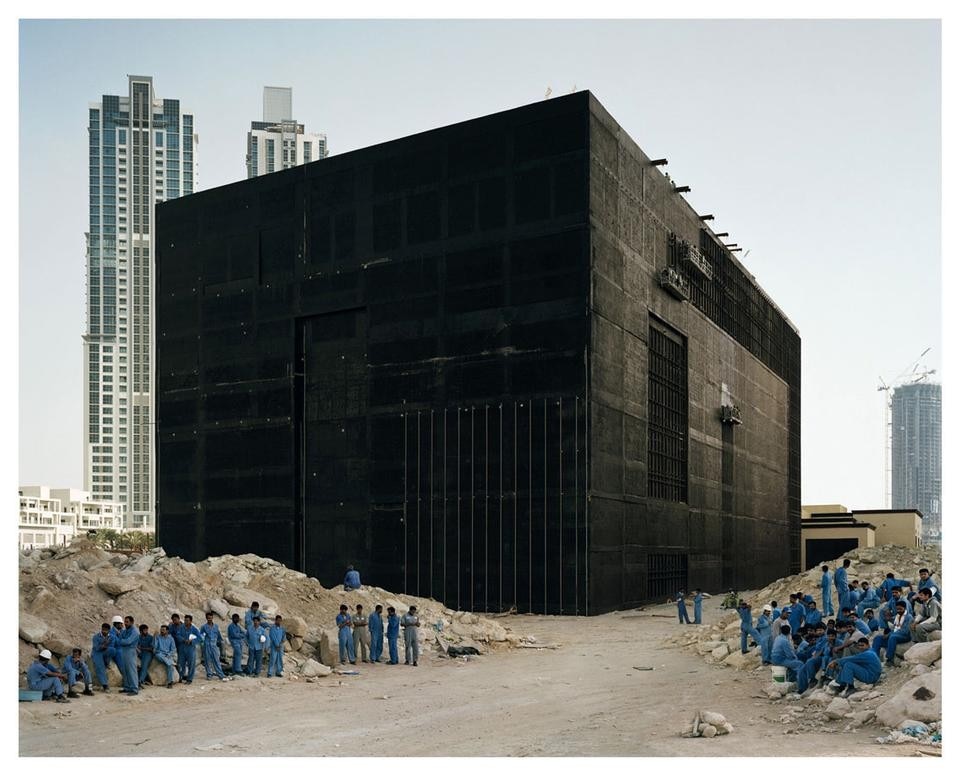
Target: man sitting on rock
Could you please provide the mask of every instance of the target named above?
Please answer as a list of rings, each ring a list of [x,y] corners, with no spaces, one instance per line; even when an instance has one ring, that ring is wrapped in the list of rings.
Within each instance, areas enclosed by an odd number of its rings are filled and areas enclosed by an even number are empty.
[[[359,572],[355,570],[353,566],[349,564],[344,579],[344,591],[357,590],[361,588],[361,581]]]
[[[901,599],[896,602],[897,615],[891,624],[887,623],[884,633],[876,636],[873,641],[872,650],[879,656],[882,648],[886,647],[886,666],[895,667],[896,648],[899,644],[911,641],[911,630],[912,616],[908,612],[908,606],[905,600]]]
[[[42,692],[43,699],[56,698],[56,702],[64,703],[69,702],[65,694],[61,679],[67,679],[66,675],[58,671],[49,664],[52,655],[50,651],[45,649],[40,651],[37,660],[28,667],[27,676],[28,687],[32,690]]]
[[[157,660],[165,666],[167,677],[167,688],[173,688],[173,676],[174,666],[177,662],[177,648],[174,639],[170,634],[169,625],[163,624],[160,628],[160,633],[154,640],[154,655]]]
[[[941,629],[941,605],[934,595],[931,587],[922,587],[917,594],[918,605],[916,606],[917,610],[910,628],[914,639],[918,642],[928,642],[930,633]]]
[[[83,694],[89,696],[93,696],[93,692],[91,688],[92,680],[90,672],[85,662],[82,658],[82,649],[74,647],[71,656],[64,661],[63,671],[66,675],[66,685],[68,692],[68,697],[78,697],[79,695],[72,691],[72,686],[79,683],[79,678],[83,678],[84,688]]]
[[[881,676],[882,666],[878,654],[870,649],[868,639],[864,636],[860,636],[855,643],[853,654],[830,663],[829,667],[838,671],[837,679],[830,682],[827,689],[847,697],[855,691],[854,679],[867,684],[875,684]]]
[[[939,581],[933,578],[928,568],[921,568],[919,571],[919,580],[916,587],[917,591],[925,588],[929,588],[934,598],[941,603],[941,589]]]

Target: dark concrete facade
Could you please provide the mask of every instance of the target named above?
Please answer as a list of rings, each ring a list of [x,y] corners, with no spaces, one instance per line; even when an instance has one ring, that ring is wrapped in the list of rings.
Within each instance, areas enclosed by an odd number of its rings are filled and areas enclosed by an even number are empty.
[[[683,586],[746,588],[799,568],[799,336],[591,94],[583,92],[390,142],[161,205],[157,211],[157,417],[158,537],[168,552],[191,558],[253,550],[336,584],[347,561],[358,565],[372,584],[438,598],[459,608],[590,614],[625,607]],[[689,285],[689,302],[676,299],[657,284],[667,265]],[[720,421],[722,403],[737,405],[739,425]],[[699,246],[699,274],[690,268],[689,245]]]

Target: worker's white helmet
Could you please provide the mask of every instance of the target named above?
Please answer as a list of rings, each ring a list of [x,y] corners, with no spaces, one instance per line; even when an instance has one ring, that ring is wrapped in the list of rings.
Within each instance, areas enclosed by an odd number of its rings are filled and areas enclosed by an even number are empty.
[[[51,659],[52,655],[50,651],[46,649],[39,651],[39,656],[46,659]]]
[[[773,610],[772,606],[768,604],[763,607],[763,611],[766,612],[772,612]]]
[[[114,615],[111,621],[113,623],[123,623],[123,619],[120,615]]]

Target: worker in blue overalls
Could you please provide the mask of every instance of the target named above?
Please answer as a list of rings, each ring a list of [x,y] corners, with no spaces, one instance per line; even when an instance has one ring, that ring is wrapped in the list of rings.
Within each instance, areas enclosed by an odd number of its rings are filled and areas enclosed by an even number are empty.
[[[348,657],[350,664],[356,664],[356,659],[354,649],[353,637],[351,627],[352,619],[345,604],[341,604],[338,615],[335,620],[338,630],[339,659],[342,665]]]
[[[370,644],[370,659],[372,664],[379,662],[382,656],[384,632],[384,625],[382,619],[383,606],[378,604],[369,618]]]
[[[831,590],[832,582],[832,575],[829,571],[828,565],[821,565],[822,574],[821,581],[822,603],[822,614],[827,617],[834,614],[832,602],[832,594]]]
[[[112,658],[111,633],[110,623],[102,623],[100,632],[94,634],[92,638],[92,645],[91,654],[97,679],[103,692],[109,692],[107,667],[108,661]]]
[[[698,588],[694,590],[694,618],[693,623],[699,625],[703,624],[702,617],[702,599],[712,597],[708,594],[703,592]]]
[[[389,664],[394,665],[398,664],[398,641],[400,629],[400,621],[393,606],[389,606],[387,610],[388,616],[386,630],[389,652]]]
[[[675,597],[675,602],[677,606],[678,618],[680,624],[684,623],[688,624],[691,623],[687,612],[684,590],[680,590]]]
[[[243,672],[242,660],[243,656],[243,647],[247,637],[246,631],[239,623],[239,614],[235,613],[231,616],[232,621],[228,628],[228,639],[232,648],[232,675],[241,675]]]

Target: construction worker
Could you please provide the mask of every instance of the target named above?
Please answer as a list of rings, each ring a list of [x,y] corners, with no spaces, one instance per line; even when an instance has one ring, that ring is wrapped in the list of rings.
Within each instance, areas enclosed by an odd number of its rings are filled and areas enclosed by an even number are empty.
[[[253,618],[260,618],[262,623],[263,614],[259,609],[259,601],[252,601],[250,608],[245,614],[244,619],[244,626],[248,631],[252,626]]]
[[[370,650],[370,657],[371,663],[377,663],[381,661],[384,633],[384,625],[382,619],[383,606],[378,603],[369,618]]]
[[[368,625],[368,620],[363,611],[363,605],[357,604],[355,613],[352,617],[354,648],[356,653],[364,663],[369,663],[369,655],[370,635]]]
[[[282,616],[277,614],[274,620],[274,624],[270,629],[268,633],[268,640],[270,648],[270,653],[267,677],[282,677],[283,667],[283,657],[286,632],[282,625]]]
[[[111,627],[109,623],[102,623],[100,632],[94,634],[92,638],[92,645],[91,654],[97,679],[103,692],[109,692],[107,667],[108,661],[112,658],[111,635]]]
[[[351,664],[356,664],[356,661],[352,631],[350,626],[352,619],[345,604],[341,604],[339,611],[335,621],[338,628],[338,635],[339,657],[341,665],[348,659]]]
[[[910,628],[913,634],[913,639],[918,642],[924,642],[928,641],[930,633],[941,629],[941,606],[939,602],[934,596],[933,587],[929,586],[918,589],[916,611]]]
[[[149,675],[149,667],[153,659],[154,653],[154,645],[155,639],[153,635],[149,634],[149,628],[147,624],[141,624],[139,627],[139,637],[137,647],[137,652],[140,657],[140,666],[138,674],[138,683],[141,688],[145,685],[153,685]]]
[[[68,697],[75,697],[79,695],[72,691],[72,686],[79,682],[78,678],[83,677],[84,689],[83,694],[89,696],[93,696],[91,675],[85,662],[82,658],[82,649],[73,647],[71,656],[64,661],[63,671],[66,676],[66,685]]]
[[[388,615],[386,629],[386,635],[388,643],[389,655],[389,664],[394,665],[398,664],[398,642],[400,623],[395,610],[394,606],[388,606],[387,611]]]
[[[847,621],[851,622],[855,630],[859,633],[867,637],[870,637],[870,630],[868,624],[860,620],[855,610],[851,610],[847,617]]]
[[[361,588],[361,582],[359,572],[354,569],[353,565],[349,565],[344,578],[344,591],[357,590]]]
[[[169,634],[174,640],[176,646],[177,656],[177,662],[176,667],[179,677],[179,682],[183,682],[183,678],[185,671],[184,663],[186,658],[184,640],[185,642],[187,633],[178,613],[172,613],[169,628]]]
[[[871,633],[878,631],[879,627],[879,621],[875,615],[875,611],[871,608],[866,608],[863,613],[863,622],[866,623]]]
[[[869,684],[875,684],[881,676],[882,666],[878,654],[870,649],[868,638],[861,636],[855,642],[853,654],[831,662],[829,668],[838,672],[837,678],[830,682],[827,688],[836,693],[842,693],[847,697],[855,691],[854,679]]]
[[[848,574],[848,569],[851,564],[851,560],[847,558],[843,560],[842,566],[837,568],[834,577],[834,585],[837,591],[838,603],[839,608],[849,607],[848,595],[849,591]]]
[[[196,662],[196,650],[201,634],[199,630],[193,623],[193,617],[189,614],[185,614],[182,630],[184,634],[183,643],[183,669],[180,680],[188,685],[192,683],[195,674]]]
[[[806,689],[808,677],[804,669],[804,663],[798,659],[792,641],[790,628],[788,624],[784,624],[773,646],[771,657],[773,665],[787,667],[787,679],[796,681],[798,691],[801,695]]]
[[[919,580],[916,586],[917,592],[925,588],[929,588],[933,596],[937,602],[941,603],[941,589],[939,581],[933,578],[928,568],[921,568],[919,571]]]
[[[799,594],[790,594],[789,615],[789,624],[792,633],[798,633],[804,621],[806,610]]]
[[[122,657],[119,646],[119,638],[123,631],[124,627],[123,617],[116,615],[111,618],[112,628],[110,634],[111,638],[112,654],[112,659],[122,677],[123,672]]]
[[[203,658],[207,681],[215,676],[222,680],[228,680],[224,675],[221,664],[222,635],[218,627],[214,622],[212,613],[208,612],[205,615],[206,621],[200,629],[200,636],[203,648]]]
[[[823,618],[822,612],[818,608],[815,600],[806,601],[804,621],[807,628],[813,628],[822,622]]]
[[[36,691],[41,691],[44,699],[54,695],[57,702],[70,702],[64,692],[62,681],[66,679],[66,675],[58,671],[49,663],[52,656],[51,652],[45,649],[39,652],[36,662],[31,664],[27,671],[27,682],[30,689]]]
[[[912,616],[908,611],[908,603],[901,599],[896,602],[897,615],[891,623],[887,623],[884,633],[876,635],[872,644],[872,649],[877,655],[881,655],[881,648],[886,647],[886,666],[895,666],[896,650],[898,644],[911,641],[911,630]]]
[[[859,617],[862,618],[866,609],[870,608],[874,609],[879,606],[881,602],[875,589],[867,581],[862,582],[862,595],[856,607],[856,611]]]
[[[123,685],[120,692],[126,694],[135,695],[139,693],[139,680],[136,662],[136,649],[139,642],[139,632],[134,625],[134,620],[132,616],[125,616],[124,621],[124,628],[118,639],[118,646],[120,653],[120,660],[123,667],[121,672],[123,677]]]
[[[702,617],[702,599],[711,597],[708,593],[703,593],[701,589],[698,588],[694,590],[694,618],[693,623],[699,625],[703,624]]]
[[[688,616],[688,612],[686,607],[685,594],[684,590],[679,590],[674,600],[677,606],[678,618],[680,624],[687,624],[691,623]]]
[[[755,628],[760,637],[760,642],[762,664],[766,665],[771,664],[772,634],[772,623],[771,618],[772,610],[772,606],[768,604],[763,607],[761,615],[757,619]]]
[[[741,599],[738,611],[741,621],[741,625],[740,629],[741,635],[741,652],[745,655],[748,651],[748,640],[750,636],[756,644],[761,646],[762,639],[760,633],[753,625],[751,606],[747,601]]]
[[[258,677],[262,666],[262,662],[263,650],[267,641],[267,635],[266,630],[261,626],[259,614],[252,619],[251,626],[248,630],[248,637],[247,639],[249,652],[248,665],[248,674],[254,677]]]
[[[239,623],[239,614],[235,613],[231,617],[232,621],[228,628],[228,639],[232,648],[232,675],[239,675],[243,673],[242,659],[243,657],[243,646],[247,638],[246,630]]]
[[[419,653],[418,630],[420,624],[419,619],[416,613],[416,606],[412,605],[400,621],[404,628],[405,652],[405,664],[409,665],[412,661],[412,666],[417,666],[417,662]]]
[[[829,616],[834,614],[833,610],[831,589],[832,575],[829,571],[829,566],[825,564],[820,567],[822,572],[821,583],[822,611],[823,616]]]
[[[176,644],[169,631],[169,627],[166,623],[160,626],[160,632],[154,641],[154,654],[157,660],[163,664],[166,668],[167,676],[167,688],[173,688],[173,676],[174,666],[177,660],[177,651]]]

